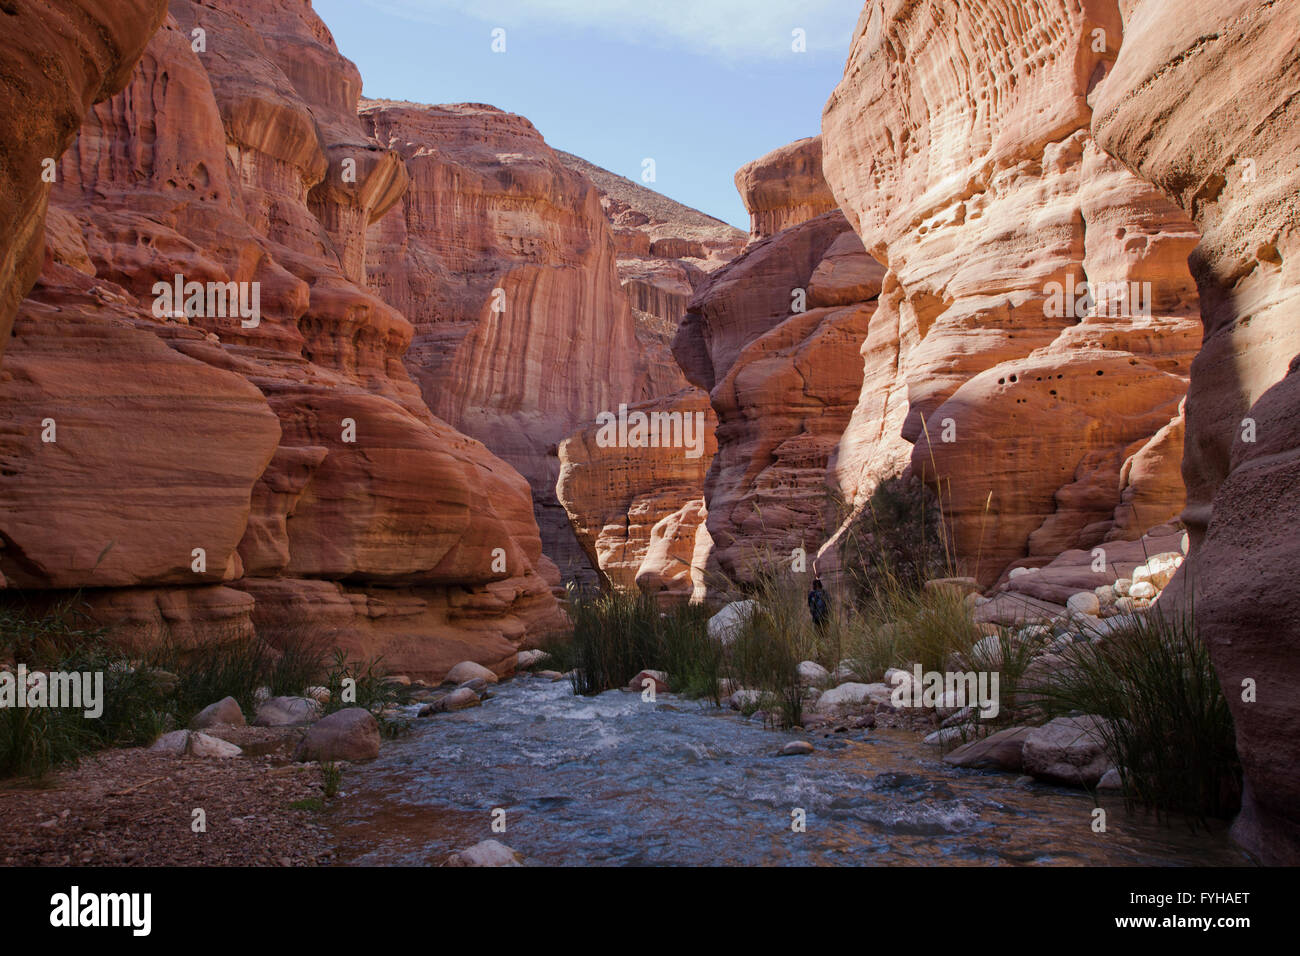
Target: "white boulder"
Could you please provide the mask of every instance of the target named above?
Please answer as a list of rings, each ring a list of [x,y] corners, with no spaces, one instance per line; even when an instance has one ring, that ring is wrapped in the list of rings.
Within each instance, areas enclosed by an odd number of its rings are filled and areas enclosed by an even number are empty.
[[[882,683],[869,684],[850,682],[838,686],[822,694],[815,706],[816,712],[824,714],[833,714],[882,703],[889,703],[892,692],[891,688]]]
[[[729,603],[711,617],[708,623],[708,635],[724,644],[731,643],[759,606],[753,599]]]
[[[825,667],[813,661],[808,660],[798,663],[797,670],[800,682],[809,685],[820,685],[825,683],[830,679],[830,674]]]
[[[1156,586],[1149,581],[1136,581],[1130,589],[1129,596],[1135,600],[1150,600],[1156,597],[1158,593]]]
[[[523,865],[523,858],[518,852],[495,840],[488,839],[451,855],[443,865],[450,867],[518,867]]]

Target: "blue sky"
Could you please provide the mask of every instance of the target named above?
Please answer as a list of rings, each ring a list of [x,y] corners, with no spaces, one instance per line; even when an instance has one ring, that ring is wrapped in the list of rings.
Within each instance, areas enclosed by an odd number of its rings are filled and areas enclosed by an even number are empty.
[[[340,0],[314,0],[315,9],[331,29],[342,52],[360,67],[367,96],[435,103],[482,102],[529,117],[550,144],[640,182],[644,158],[655,160],[656,181],[645,185],[745,229],[749,221],[732,182],[735,169],[779,145],[819,132],[821,109],[841,75],[861,0]],[[492,52],[493,30],[504,29],[505,53]],[[793,52],[795,29],[804,31],[807,52]]]

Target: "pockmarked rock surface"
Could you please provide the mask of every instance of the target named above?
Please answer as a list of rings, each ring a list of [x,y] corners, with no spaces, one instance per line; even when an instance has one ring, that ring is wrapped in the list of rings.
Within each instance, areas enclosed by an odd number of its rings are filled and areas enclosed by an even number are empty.
[[[822,114],[823,168],[831,189],[867,251],[889,269],[863,353],[867,363],[862,398],[841,444],[837,478],[844,498],[858,504],[900,464],[940,488],[964,570],[991,585],[1014,560],[1047,561],[1064,550],[1135,538],[1146,529],[1177,516],[1184,502],[1178,468],[1184,427],[1181,405],[1199,338],[1197,289],[1185,262],[1198,237],[1188,216],[1148,183],[1102,152],[1089,132],[1095,98],[1119,50],[1124,28],[1115,3],[1043,5],[997,0],[963,4],[871,0],[859,20],[845,73]]]
[[[1300,540],[1294,532],[1300,511],[1300,265],[1300,167],[1296,161],[1300,122],[1300,7],[1245,1],[1188,5],[1169,0],[1124,0],[1124,43],[1110,75],[1097,91],[1092,127],[1100,146],[1176,202],[1201,230],[1201,240],[1189,260],[1200,294],[1204,341],[1191,367],[1182,473],[1188,494],[1183,517],[1191,538],[1190,556],[1160,600],[1176,610],[1193,598],[1196,623],[1208,645],[1234,718],[1245,779],[1244,807],[1234,826],[1235,837],[1263,863],[1293,865],[1300,861],[1300,742],[1295,734],[1300,678],[1300,591],[1294,571],[1300,560]]]
[[[163,638],[202,640],[259,632],[275,643],[306,627],[358,658],[382,655],[389,668],[436,678],[462,659],[494,666],[513,661],[520,640],[563,623],[551,589],[559,577],[543,555],[528,483],[513,467],[432,413],[402,363],[413,334],[412,322],[365,287],[369,228],[396,207],[409,181],[403,158],[372,140],[356,115],[361,79],[309,6],[265,0],[176,1],[120,93],[93,109],[58,164],[46,229],[48,252],[40,282],[21,305],[0,378],[0,400],[14,423],[0,437],[7,475],[0,491],[0,573],[30,599],[80,590],[93,612],[127,642],[144,646]],[[200,293],[172,294],[177,275]]]

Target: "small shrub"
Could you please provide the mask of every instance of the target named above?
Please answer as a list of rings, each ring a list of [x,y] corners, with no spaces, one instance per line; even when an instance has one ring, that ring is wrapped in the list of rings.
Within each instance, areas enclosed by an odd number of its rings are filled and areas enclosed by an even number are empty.
[[[759,690],[764,701],[759,705],[768,713],[772,723],[783,726],[795,726],[801,724],[803,699],[797,668],[802,659],[788,633],[781,631],[775,619],[761,609],[749,618],[734,637],[727,654],[727,673],[742,687]]]
[[[954,564],[941,508],[937,497],[919,480],[896,477],[881,482],[865,505],[844,532],[841,555],[861,603],[869,603],[882,591],[898,590],[905,593],[921,590],[926,580],[955,574]]]
[[[77,762],[85,753],[107,746],[126,746],[150,743],[171,718],[171,708],[165,689],[148,670],[132,667],[124,654],[105,641],[102,629],[90,626],[72,598],[46,609],[8,608],[0,611],[0,655],[27,666],[29,671],[89,673],[102,675],[102,712],[96,720],[84,717],[84,708],[31,708],[7,707],[0,710],[0,776],[32,776],[40,779],[59,767]]]
[[[886,578],[876,584],[871,597],[858,616],[858,637],[854,644],[854,659],[860,668],[870,672],[863,677],[878,680],[889,666],[907,668],[919,662],[925,671],[945,671],[951,655],[968,656],[975,644],[983,635],[971,618],[960,597],[950,591],[907,588],[894,579]]]
[[[589,695],[624,686],[642,669],[659,669],[665,655],[665,644],[658,602],[654,597],[640,592],[630,593],[611,591],[590,597],[571,589],[568,608],[573,624],[573,633],[568,652],[573,664],[572,683],[576,694]]]
[[[341,783],[342,771],[335,761],[322,761],[320,766],[324,799],[332,799],[336,797],[339,791]]]
[[[141,668],[159,670],[177,675],[176,688],[172,697],[172,711],[178,724],[185,725],[203,708],[228,696],[235,698],[247,713],[255,708],[254,691],[265,682],[270,666],[270,651],[260,639],[235,631],[208,641],[183,647],[167,638],[157,649],[149,653],[141,663]]]
[[[381,656],[362,661],[348,661],[346,653],[338,648],[333,655],[332,662],[322,679],[330,697],[323,707],[326,714],[345,708],[362,707],[377,716],[389,706],[405,703],[409,698],[409,689],[387,680]],[[354,701],[345,698],[345,685],[347,679],[353,681]],[[381,719],[381,732],[385,729]],[[399,731],[394,731],[394,736],[400,735]]]
[[[273,647],[266,682],[274,696],[302,696],[307,688],[318,684],[325,671],[332,644],[330,637],[308,626],[291,626],[269,633],[262,632],[261,639]]]

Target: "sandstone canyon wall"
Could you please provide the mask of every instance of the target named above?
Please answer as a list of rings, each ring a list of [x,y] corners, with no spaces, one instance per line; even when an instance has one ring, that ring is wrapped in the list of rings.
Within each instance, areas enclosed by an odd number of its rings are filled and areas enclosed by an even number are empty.
[[[704,428],[703,442],[695,451],[676,446],[634,447],[601,444],[599,428],[594,422],[578,430],[558,447],[561,466],[557,492],[583,548],[604,583],[625,590],[638,588],[667,600],[703,599],[706,592],[705,567],[712,545],[705,522],[704,479],[716,447],[716,418],[704,392],[688,383],[671,352],[671,344],[691,298],[711,274],[733,259],[745,247],[745,233],[640,185],[569,154],[559,153],[562,162],[591,179],[601,194],[601,204],[614,232],[619,278],[632,306],[638,340],[648,371],[651,400],[631,405],[629,413],[651,417],[689,415]]]
[[[568,577],[582,574],[588,566],[554,490],[560,467],[555,448],[565,436],[603,411],[650,398],[653,392],[629,300],[618,276],[615,245],[598,190],[588,178],[566,167],[528,120],[481,104],[427,105],[366,101],[360,115],[376,140],[401,155],[413,179],[399,213],[378,222],[371,232],[370,278],[377,295],[409,316],[416,330],[405,364],[434,412],[501,455],[530,480],[545,551]]]
[[[809,137],[781,147],[743,166],[735,175],[735,182],[750,215],[750,238],[754,241],[767,238],[815,217],[838,209],[835,199],[828,188],[822,171],[823,154],[821,137]]]
[[[863,390],[862,343],[871,338],[884,271],[866,253],[839,210],[818,168],[821,144],[814,138],[783,147],[742,168],[735,179],[755,227],[745,253],[709,276],[694,295],[675,338],[674,353],[690,382],[708,391],[718,422],[717,451],[704,484],[712,549],[709,565],[719,587],[751,579],[756,562],[789,558],[798,547],[811,558],[822,546],[839,517],[839,501],[828,477],[838,456],[842,436]]]
[[[846,72],[823,114],[824,171],[844,211],[871,254],[888,268],[878,314],[897,315],[896,374],[886,374],[846,431],[837,479],[858,498],[873,478],[872,451],[901,437],[914,444],[909,462],[944,494],[962,555],[981,554],[980,577],[991,582],[1008,564],[1039,565],[1059,551],[1136,538],[1144,528],[1177,517],[1187,525],[1191,554],[1161,603],[1193,608],[1234,712],[1247,787],[1234,835],[1264,862],[1300,860],[1300,778],[1294,733],[1298,592],[1291,577],[1298,550],[1291,530],[1300,475],[1297,276],[1293,261],[1300,183],[1293,142],[1300,80],[1300,14],[1292,5],[1245,1],[1192,6],[1168,0],[1072,2],[1053,7],[992,0],[962,5],[921,0],[870,0],[859,21]],[[1045,303],[1084,283],[1150,283],[1150,310],[1093,301],[1064,312]],[[866,449],[866,467],[843,467]]]
[[[657,430],[655,444],[632,442],[611,445],[596,423],[579,430],[560,445],[561,471],[557,491],[570,516],[576,535],[607,584],[622,590],[638,589],[672,600],[704,597],[703,563],[711,548],[705,523],[704,479],[716,449],[716,419],[702,390],[687,388],[673,395],[629,406],[627,415],[668,416],[674,439],[681,428],[682,442],[660,441]],[[685,429],[689,426],[693,448],[687,447]]]
[[[1124,42],[1110,76],[1099,89],[1092,124],[1098,143],[1141,177],[1155,184],[1193,219],[1203,235],[1189,261],[1200,292],[1203,342],[1192,366],[1182,473],[1188,490],[1184,518],[1192,538],[1191,559],[1179,573],[1184,591],[1191,590],[1200,633],[1206,638],[1235,719],[1247,790],[1233,834],[1264,863],[1300,863],[1300,745],[1295,732],[1300,704],[1300,589],[1294,577],[1300,554],[1300,378],[1300,168],[1296,153],[1300,127],[1300,9],[1295,4],[1239,1],[1191,5],[1167,0],[1123,0]],[[1246,682],[1256,685],[1254,699],[1246,700]]]
[[[370,278],[376,294],[411,318],[416,332],[405,363],[433,411],[503,456],[530,480],[545,553],[559,565],[564,577],[584,579],[614,552],[586,534],[597,513],[610,518],[614,499],[625,504],[650,494],[680,510],[687,499],[652,488],[655,470],[630,468],[612,459],[604,483],[613,499],[576,501],[556,492],[563,480],[559,443],[574,431],[589,427],[598,413],[662,397],[663,410],[678,409],[689,386],[672,359],[668,344],[695,285],[739,250],[742,233],[567,153],[552,150],[527,119],[474,103],[444,106],[366,101],[360,114],[372,136],[401,155],[413,180],[398,215],[386,217],[370,230]],[[650,542],[633,535],[637,554]]]
[[[0,12],[4,24],[0,36],[0,117],[0,353],[2,357],[18,304],[31,288],[42,266],[45,211],[49,200],[51,167],[72,141],[89,107],[121,89],[166,13],[166,0],[127,0],[107,6],[94,0],[10,0]]]
[[[154,36],[124,90],[94,109],[59,165],[47,227],[49,250],[40,282],[20,308],[0,377],[0,398],[10,423],[0,434],[5,479],[0,491],[0,570],[24,598],[79,590],[97,614],[134,640],[205,639],[256,629],[273,637],[298,629],[329,636],[354,654],[383,654],[389,668],[434,678],[464,658],[510,670],[518,642],[562,622],[551,591],[559,577],[543,556],[528,484],[512,467],[432,414],[402,362],[414,331],[403,314],[366,289],[367,229],[397,205],[409,181],[402,157],[374,142],[356,116],[361,80],[308,5],[259,0],[173,0],[167,25]],[[158,309],[157,281],[188,280],[259,290],[257,322],[204,310]]]
[[[652,390],[655,394],[670,394],[687,384],[671,355],[671,341],[690,299],[707,275],[729,262],[744,249],[748,236],[742,231],[571,154],[556,151],[561,162],[592,181],[600,193],[601,205],[614,233],[619,277],[630,301],[650,367]]]
[[[1094,100],[1119,47],[1123,29],[1114,4],[1073,2],[1054,8],[1010,2],[952,3],[879,1],[868,3],[858,24],[845,74],[823,111],[824,169],[835,196],[868,251],[888,269],[877,317],[881,341],[864,349],[869,383],[844,439],[836,476],[847,497],[860,502],[897,457],[899,437],[910,444],[910,468],[938,488],[965,571],[990,584],[1013,565],[1042,565],[1065,550],[1130,539],[1177,516],[1184,501],[1178,471],[1184,426],[1181,407],[1199,334],[1197,290],[1185,262],[1198,237],[1186,215],[1155,189],[1099,149],[1089,131]]]

